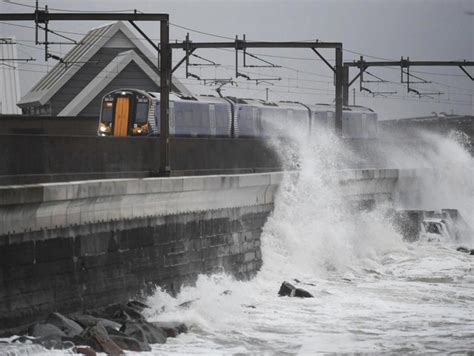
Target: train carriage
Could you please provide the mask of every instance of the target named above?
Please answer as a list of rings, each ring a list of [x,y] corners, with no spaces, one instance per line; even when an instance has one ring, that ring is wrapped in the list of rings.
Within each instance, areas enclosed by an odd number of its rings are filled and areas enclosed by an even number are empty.
[[[325,130],[335,130],[335,116],[334,107],[330,105],[326,104],[316,104],[309,106],[311,111],[311,133],[317,132],[317,131],[322,129]]]
[[[227,99],[231,104],[233,109],[234,127],[234,137],[259,137],[261,130],[261,110],[257,105],[250,103],[248,99],[244,99],[232,97],[228,97]]]
[[[232,137],[241,138],[286,136],[289,129],[301,128],[311,134],[321,129],[335,130],[335,110],[333,105],[317,104],[308,106],[298,102],[281,101],[275,104],[256,99],[243,99],[231,97],[226,98],[209,96],[185,97],[170,94],[170,125],[169,130],[170,136],[181,137]],[[134,89],[118,89],[107,94],[103,97],[98,133],[103,136],[141,136],[160,135],[160,94]],[[372,139],[377,137],[377,114],[371,109],[359,106],[349,106],[343,108],[342,127],[343,137],[354,139]]]
[[[106,94],[103,99],[98,134],[104,136],[140,136],[159,135],[160,131],[160,94],[133,89],[119,89]],[[212,97],[182,98],[176,95],[170,94],[170,125],[169,130],[171,136],[186,136],[197,137],[202,136],[231,137],[232,125],[232,117],[230,104],[225,99]]]
[[[349,106],[344,108],[342,118],[342,133],[344,137],[356,139],[375,139],[377,136],[377,114],[371,109],[360,106]]]

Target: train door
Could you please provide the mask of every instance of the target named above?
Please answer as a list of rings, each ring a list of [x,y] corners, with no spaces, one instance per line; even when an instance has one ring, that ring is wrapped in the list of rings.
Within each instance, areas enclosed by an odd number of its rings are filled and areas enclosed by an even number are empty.
[[[130,97],[126,96],[127,97],[118,97],[116,101],[115,108],[114,132],[113,135],[116,136],[127,136],[128,132],[129,123],[130,107]]]

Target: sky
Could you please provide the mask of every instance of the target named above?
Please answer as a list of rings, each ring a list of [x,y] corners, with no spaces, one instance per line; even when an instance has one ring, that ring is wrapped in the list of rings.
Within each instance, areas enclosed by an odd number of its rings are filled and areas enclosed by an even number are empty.
[[[170,13],[170,39],[182,41],[188,31],[192,41],[228,41],[245,34],[247,40],[280,41],[304,41],[317,39],[321,41],[343,42],[344,61],[353,61],[363,55],[366,60],[398,60],[403,56],[415,60],[474,60],[474,0],[269,0],[219,0],[134,0],[92,0],[71,1],[59,0],[40,0],[40,6],[48,5],[50,9],[93,11],[139,10],[143,12]],[[235,54],[233,50],[198,50],[196,54],[219,65],[190,67],[190,72],[204,79],[234,79],[233,83],[225,85],[222,89],[224,95],[265,99],[267,92],[269,101],[293,100],[305,103],[331,103],[334,99],[334,86],[332,71],[309,49],[280,49],[264,50],[256,49],[248,52],[281,67],[277,68],[238,68],[252,79],[272,79],[264,82],[235,77]],[[350,89],[350,104],[355,103],[373,108],[382,120],[387,119],[423,116],[441,112],[474,115],[474,83],[458,67],[412,67],[410,72],[428,83],[420,83],[411,85],[421,93],[429,93],[420,97],[407,92],[406,85],[400,83],[400,67],[369,68],[362,86],[376,95],[360,90],[359,80]],[[33,22],[11,22],[10,24],[0,23],[0,37],[15,37],[18,43],[19,54],[25,58],[34,57],[36,61],[19,65],[21,90],[25,94],[55,63],[54,59],[44,63],[44,49],[34,44]],[[96,22],[50,22],[50,28],[77,40],[93,27],[103,24]],[[184,67],[176,72],[177,77],[196,94],[215,94],[216,86],[193,78],[185,78]],[[0,13],[33,12],[34,1],[20,0],[0,0]],[[140,26],[153,39],[159,39],[159,24],[141,22]],[[64,55],[72,46],[68,45],[52,46],[57,55]],[[322,54],[333,64],[334,50],[321,50]],[[246,61],[252,65],[266,64],[249,56]],[[182,50],[174,50],[173,63],[182,57]],[[200,58],[192,58],[192,63],[199,64],[209,63]],[[356,69],[351,69],[351,78],[356,75]],[[474,68],[466,69],[474,76]]]

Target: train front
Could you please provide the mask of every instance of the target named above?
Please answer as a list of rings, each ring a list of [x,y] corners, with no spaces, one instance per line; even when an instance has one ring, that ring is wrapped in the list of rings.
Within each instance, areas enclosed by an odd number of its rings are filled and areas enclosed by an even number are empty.
[[[154,116],[153,112],[152,97],[144,91],[127,89],[118,89],[107,94],[103,97],[98,130],[99,136],[145,136],[150,135],[153,131]]]

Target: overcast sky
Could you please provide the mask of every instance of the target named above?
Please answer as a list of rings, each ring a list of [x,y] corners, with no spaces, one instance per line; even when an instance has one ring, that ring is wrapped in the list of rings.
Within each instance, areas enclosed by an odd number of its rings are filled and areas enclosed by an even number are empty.
[[[188,28],[193,41],[222,41],[226,39],[195,32],[196,31],[232,38],[246,34],[248,40],[286,41],[291,40],[343,41],[345,61],[355,60],[362,54],[384,59],[397,60],[402,56],[415,60],[474,60],[474,0],[375,0],[307,1],[289,0],[255,1],[139,0],[75,1],[41,0],[40,5],[49,5],[50,9],[87,10],[103,11],[136,9],[146,12],[169,13],[171,22],[170,37],[174,40],[183,40],[187,31],[179,26]],[[413,94],[408,94],[405,86],[400,84],[400,68],[370,68],[369,73],[390,83],[363,83],[371,92],[398,92],[390,95],[372,97],[368,94],[359,92],[359,82],[355,83],[356,104],[369,106],[379,112],[381,119],[429,115],[432,111],[465,114],[474,114],[473,83],[459,68],[411,67],[411,72],[431,83],[413,85],[419,92],[444,94],[419,98]],[[334,94],[333,78],[330,71],[309,49],[283,50],[252,50],[264,59],[285,68],[239,68],[254,79],[282,77],[281,81],[273,81],[259,84],[240,78],[234,86],[228,85],[223,88],[226,95],[265,98],[267,87],[270,100],[298,100],[305,103],[332,102]],[[16,36],[21,56],[34,56],[38,61],[20,66],[22,93],[27,92],[56,61],[44,63],[42,47],[34,45],[34,31],[29,28],[0,24],[0,37]],[[192,67],[192,72],[202,78],[230,78],[235,76],[233,51],[201,51],[195,53],[221,65],[217,67]],[[67,36],[78,39],[91,28],[102,23],[71,23],[58,22],[49,24],[51,29],[73,32]],[[34,1],[18,0],[0,0],[0,13],[30,12],[34,9],[17,4],[34,5]],[[195,79],[182,80],[195,93],[213,94],[215,86],[204,85]],[[152,38],[159,39],[158,24],[141,22],[141,26]],[[66,53],[70,46],[63,45],[52,48],[59,53]],[[323,54],[332,61],[334,57],[334,50],[321,50]],[[183,53],[175,50],[173,61],[179,60]],[[14,24],[32,27],[33,23],[23,22]],[[184,70],[176,72],[179,78],[184,78]],[[257,60],[248,58],[250,64],[260,64]],[[377,78],[366,75],[364,79],[376,81]],[[199,58],[193,58],[194,63],[204,63]],[[352,105],[353,95],[351,87],[350,100]],[[357,73],[352,69],[351,77]]]

